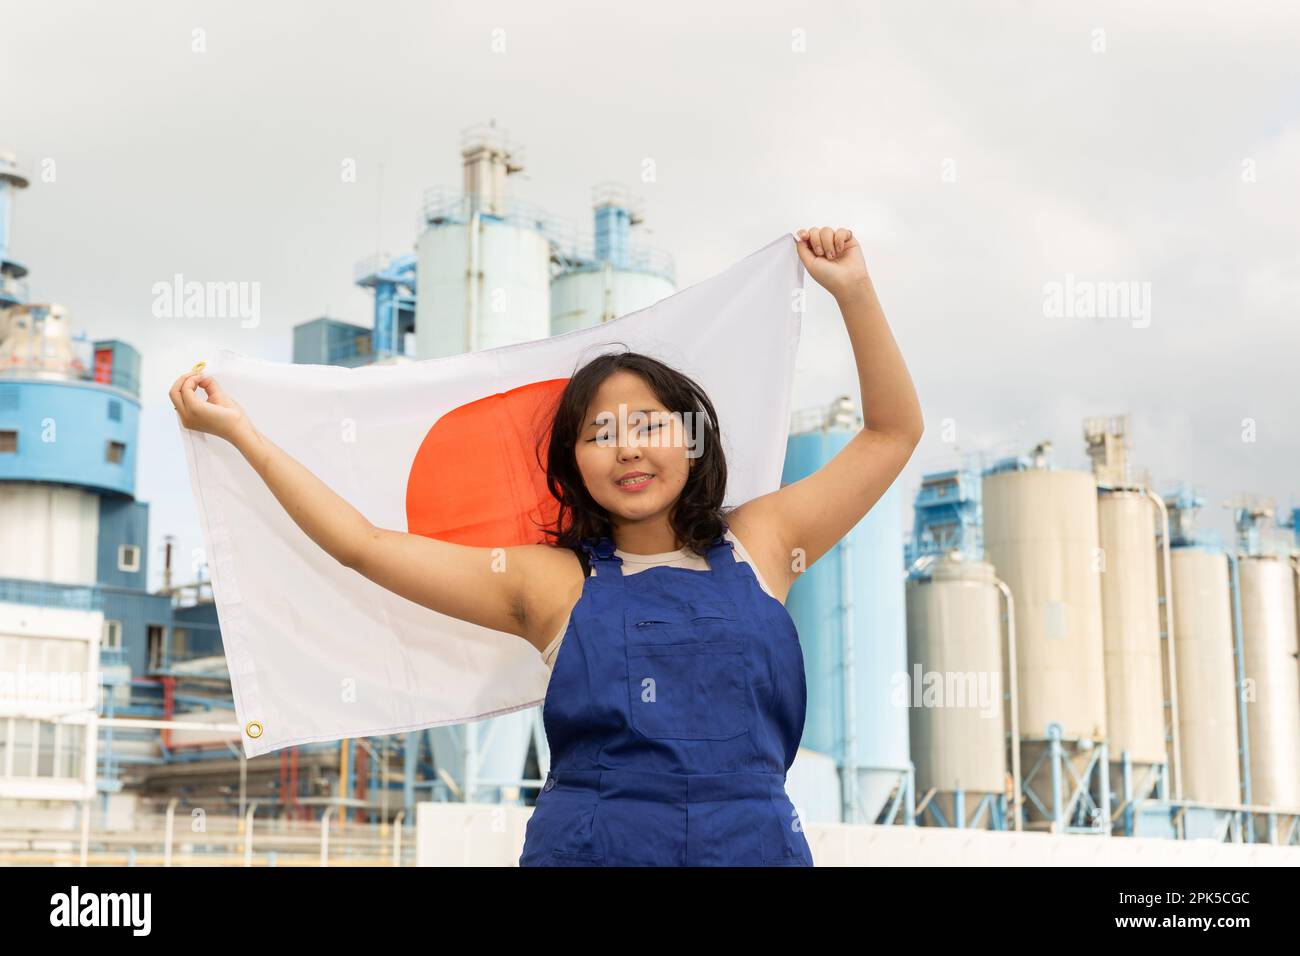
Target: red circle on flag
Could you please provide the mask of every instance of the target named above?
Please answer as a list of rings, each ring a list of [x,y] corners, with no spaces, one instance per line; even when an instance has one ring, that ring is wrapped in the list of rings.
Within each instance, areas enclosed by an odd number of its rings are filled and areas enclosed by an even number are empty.
[[[547,542],[540,528],[554,525],[559,505],[547,488],[545,474],[549,438],[558,401],[569,379],[555,379],[531,383],[467,403],[442,415],[427,432],[411,466],[406,495],[407,531],[450,542],[481,547],[504,547]]]

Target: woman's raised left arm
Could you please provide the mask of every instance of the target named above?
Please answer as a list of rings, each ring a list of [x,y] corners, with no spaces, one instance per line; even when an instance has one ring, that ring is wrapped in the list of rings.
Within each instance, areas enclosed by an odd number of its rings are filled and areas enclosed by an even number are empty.
[[[784,580],[773,583],[785,592],[801,572],[826,553],[866,515],[905,467],[924,430],[920,404],[907,367],[883,313],[859,245],[849,229],[816,227],[798,231],[798,252],[808,273],[834,296],[844,320],[856,361],[864,426],[841,451],[817,471],[799,481],[746,503],[729,514],[728,519],[750,552],[760,551],[769,556],[769,570],[784,565]]]

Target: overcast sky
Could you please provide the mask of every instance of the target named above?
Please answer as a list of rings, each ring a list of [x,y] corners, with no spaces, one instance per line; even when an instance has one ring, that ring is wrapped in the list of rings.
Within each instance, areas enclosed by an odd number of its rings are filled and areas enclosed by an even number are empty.
[[[160,582],[162,534],[176,534],[183,556],[200,541],[177,425],[164,392],[178,374],[218,347],[289,362],[293,325],[324,314],[369,325],[370,297],[351,283],[353,263],[375,251],[409,251],[424,189],[461,184],[460,131],[492,119],[526,149],[526,173],[511,180],[513,195],[590,229],[590,187],[605,180],[625,181],[646,199],[641,240],[675,256],[679,288],[709,277],[788,230],[818,223],[853,227],[921,397],[929,430],[900,480],[908,513],[921,473],[951,461],[956,450],[1021,449],[1050,438],[1058,465],[1083,465],[1082,417],[1130,412],[1137,461],[1158,483],[1189,478],[1208,493],[1207,526],[1229,531],[1223,500],[1239,490],[1271,495],[1287,509],[1300,493],[1297,375],[1300,342],[1300,7],[1270,2],[1034,3],[1030,2],[646,3],[84,3],[0,2],[0,146],[16,152],[33,185],[18,197],[12,252],[30,267],[31,300],[61,302],[88,336],[127,339],[144,357],[138,496],[151,504],[151,586]],[[795,406],[859,394],[846,332],[831,298],[815,288],[805,322]],[[261,324],[248,330],[236,319],[154,319],[151,286],[178,273],[201,280],[261,282]],[[1070,275],[1078,282],[1133,282],[1150,291],[1150,314],[1103,319],[1046,315],[1045,287]],[[340,166],[355,158],[357,182],[342,182]],[[645,159],[655,161],[656,182],[640,182]]]

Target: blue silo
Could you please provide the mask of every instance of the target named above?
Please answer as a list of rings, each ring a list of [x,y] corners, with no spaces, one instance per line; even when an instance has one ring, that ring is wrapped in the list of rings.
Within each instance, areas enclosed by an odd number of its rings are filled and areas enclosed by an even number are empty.
[[[890,702],[896,675],[906,673],[906,635],[900,492],[896,482],[846,536],[799,577],[790,591],[786,604],[796,624],[804,650],[808,692],[808,711],[802,746],[832,756],[841,771],[845,822],[875,822],[894,793],[911,813],[908,710]],[[861,421],[848,398],[840,398],[826,411],[799,414],[788,440],[782,484],[794,483],[820,469],[861,430]]]

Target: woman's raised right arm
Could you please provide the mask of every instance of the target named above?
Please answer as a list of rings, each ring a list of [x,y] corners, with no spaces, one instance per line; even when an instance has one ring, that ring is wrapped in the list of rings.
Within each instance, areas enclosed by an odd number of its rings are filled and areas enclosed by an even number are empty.
[[[392,592],[448,616],[520,636],[539,647],[563,602],[557,582],[573,576],[576,559],[544,544],[497,548],[466,546],[421,535],[378,528],[303,465],[256,430],[243,411],[210,376],[190,372],[178,379],[169,393],[185,427],[226,438],[242,454],[296,524],[331,557]],[[194,392],[197,387],[207,393],[206,401]]]

